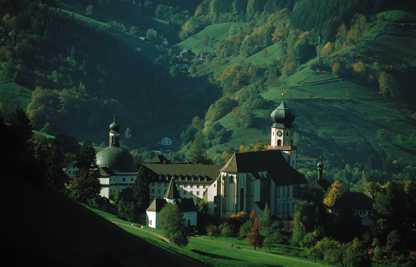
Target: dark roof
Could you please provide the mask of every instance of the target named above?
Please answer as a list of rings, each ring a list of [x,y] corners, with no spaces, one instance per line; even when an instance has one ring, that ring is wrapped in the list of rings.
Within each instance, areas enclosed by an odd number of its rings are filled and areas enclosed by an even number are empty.
[[[143,165],[149,169],[157,175],[162,176],[166,176],[170,179],[171,177],[175,177],[177,182],[182,180],[186,180],[186,178],[207,178],[205,179],[201,179],[207,181],[212,180],[217,178],[219,173],[220,167],[215,165],[194,164],[176,163],[170,163],[166,164],[158,163],[147,163]]]
[[[154,199],[151,203],[147,209],[147,211],[152,211],[159,212],[166,204],[168,202],[164,199]]]
[[[341,195],[339,199],[337,199],[333,207],[335,209],[352,209],[356,210],[365,209],[370,210],[372,207],[372,200],[367,196],[363,193],[357,192],[346,192]]]
[[[105,168],[109,170],[115,170],[125,172],[131,172],[136,170],[133,158],[129,152],[129,151],[119,147],[112,146],[103,149],[96,154],[96,162],[97,166],[101,168]]]
[[[284,185],[295,184],[306,184],[307,182],[304,176],[289,165],[282,155],[280,150],[268,150],[266,151],[261,151],[238,153],[234,153],[230,159],[221,170],[230,173],[255,173],[267,171],[271,177],[275,180],[276,183]]]
[[[172,162],[168,159],[162,154],[158,154],[154,156],[148,163],[161,164],[168,164]]]
[[[193,200],[189,198],[185,198],[177,201],[176,203],[181,211],[184,212],[188,212],[197,211],[197,209],[195,205]],[[159,199],[154,199],[149,206],[146,211],[149,211],[160,212],[167,203],[166,199],[162,199],[158,198]]]
[[[164,197],[167,199],[171,199],[176,200],[174,199],[179,199],[180,197],[178,190],[176,186],[175,180],[176,179],[172,178],[169,184]]]
[[[270,114],[271,118],[274,124],[274,126],[282,125],[282,124],[288,127],[290,127],[292,124],[295,118],[295,117],[288,107],[287,106],[283,100],[280,105]]]

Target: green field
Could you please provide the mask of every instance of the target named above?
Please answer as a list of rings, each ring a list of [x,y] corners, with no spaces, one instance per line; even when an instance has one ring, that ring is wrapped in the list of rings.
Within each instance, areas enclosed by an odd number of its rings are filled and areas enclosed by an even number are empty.
[[[255,250],[250,247],[246,240],[241,240],[234,238],[213,238],[205,236],[195,236],[190,238],[190,242],[184,249],[171,244],[162,239],[160,233],[148,228],[142,228],[138,226],[122,220],[113,215],[97,210],[92,210],[106,219],[117,225],[124,230],[133,235],[141,238],[161,248],[177,254],[185,255],[190,257],[209,266],[218,267],[234,266],[238,267],[251,266],[270,266],[293,267],[313,267],[328,266],[322,264],[313,262],[300,258],[282,255],[287,251],[288,247],[277,247],[272,250],[273,254],[261,249]]]
[[[179,47],[183,49],[189,49],[196,53],[199,53],[205,51],[211,52],[215,51],[216,46],[216,42],[225,38],[226,38],[231,27],[245,25],[242,23],[222,23],[220,24],[216,24],[208,26],[206,28],[178,44]]]

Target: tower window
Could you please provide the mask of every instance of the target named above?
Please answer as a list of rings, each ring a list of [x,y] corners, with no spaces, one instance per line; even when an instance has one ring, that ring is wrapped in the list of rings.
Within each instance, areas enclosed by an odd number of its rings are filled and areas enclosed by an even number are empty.
[[[282,141],[280,140],[278,140],[277,144],[278,146],[282,146]]]

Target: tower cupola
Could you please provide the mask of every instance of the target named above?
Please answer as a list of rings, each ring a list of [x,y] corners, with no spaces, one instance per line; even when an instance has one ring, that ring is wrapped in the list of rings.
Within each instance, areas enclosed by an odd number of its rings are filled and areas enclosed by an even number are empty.
[[[283,100],[280,104],[270,115],[274,126],[283,126],[287,128],[291,127],[294,121],[295,117],[284,101]]]
[[[295,119],[295,116],[283,100],[280,104],[270,115],[273,123],[271,129],[271,139],[270,148],[279,150],[283,152],[291,166],[295,168],[296,162],[296,148],[294,145],[293,131],[292,127]]]
[[[120,145],[120,127],[115,117],[114,116],[113,121],[109,126],[109,147],[119,147]]]

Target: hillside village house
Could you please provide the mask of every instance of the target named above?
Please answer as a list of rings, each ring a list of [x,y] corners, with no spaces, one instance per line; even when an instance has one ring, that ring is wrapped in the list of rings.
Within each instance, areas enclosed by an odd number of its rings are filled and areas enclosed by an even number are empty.
[[[161,200],[173,180],[180,199],[204,200],[208,202],[209,212],[214,215],[221,216],[227,216],[240,211],[263,210],[266,205],[270,207],[272,214],[281,218],[291,218],[294,211],[294,205],[299,186],[306,183],[304,176],[296,171],[296,147],[293,143],[293,124],[295,117],[283,101],[272,113],[271,142],[266,151],[234,153],[223,167],[212,165],[180,163],[172,163],[163,157],[159,157],[156,161],[143,164],[152,174],[153,179],[149,186],[150,198],[156,200],[148,207],[157,211],[163,201]],[[120,147],[120,127],[114,120],[109,129],[109,146],[97,153],[97,166],[100,171],[101,196],[110,198],[135,182],[137,172],[132,157],[128,151]]]

